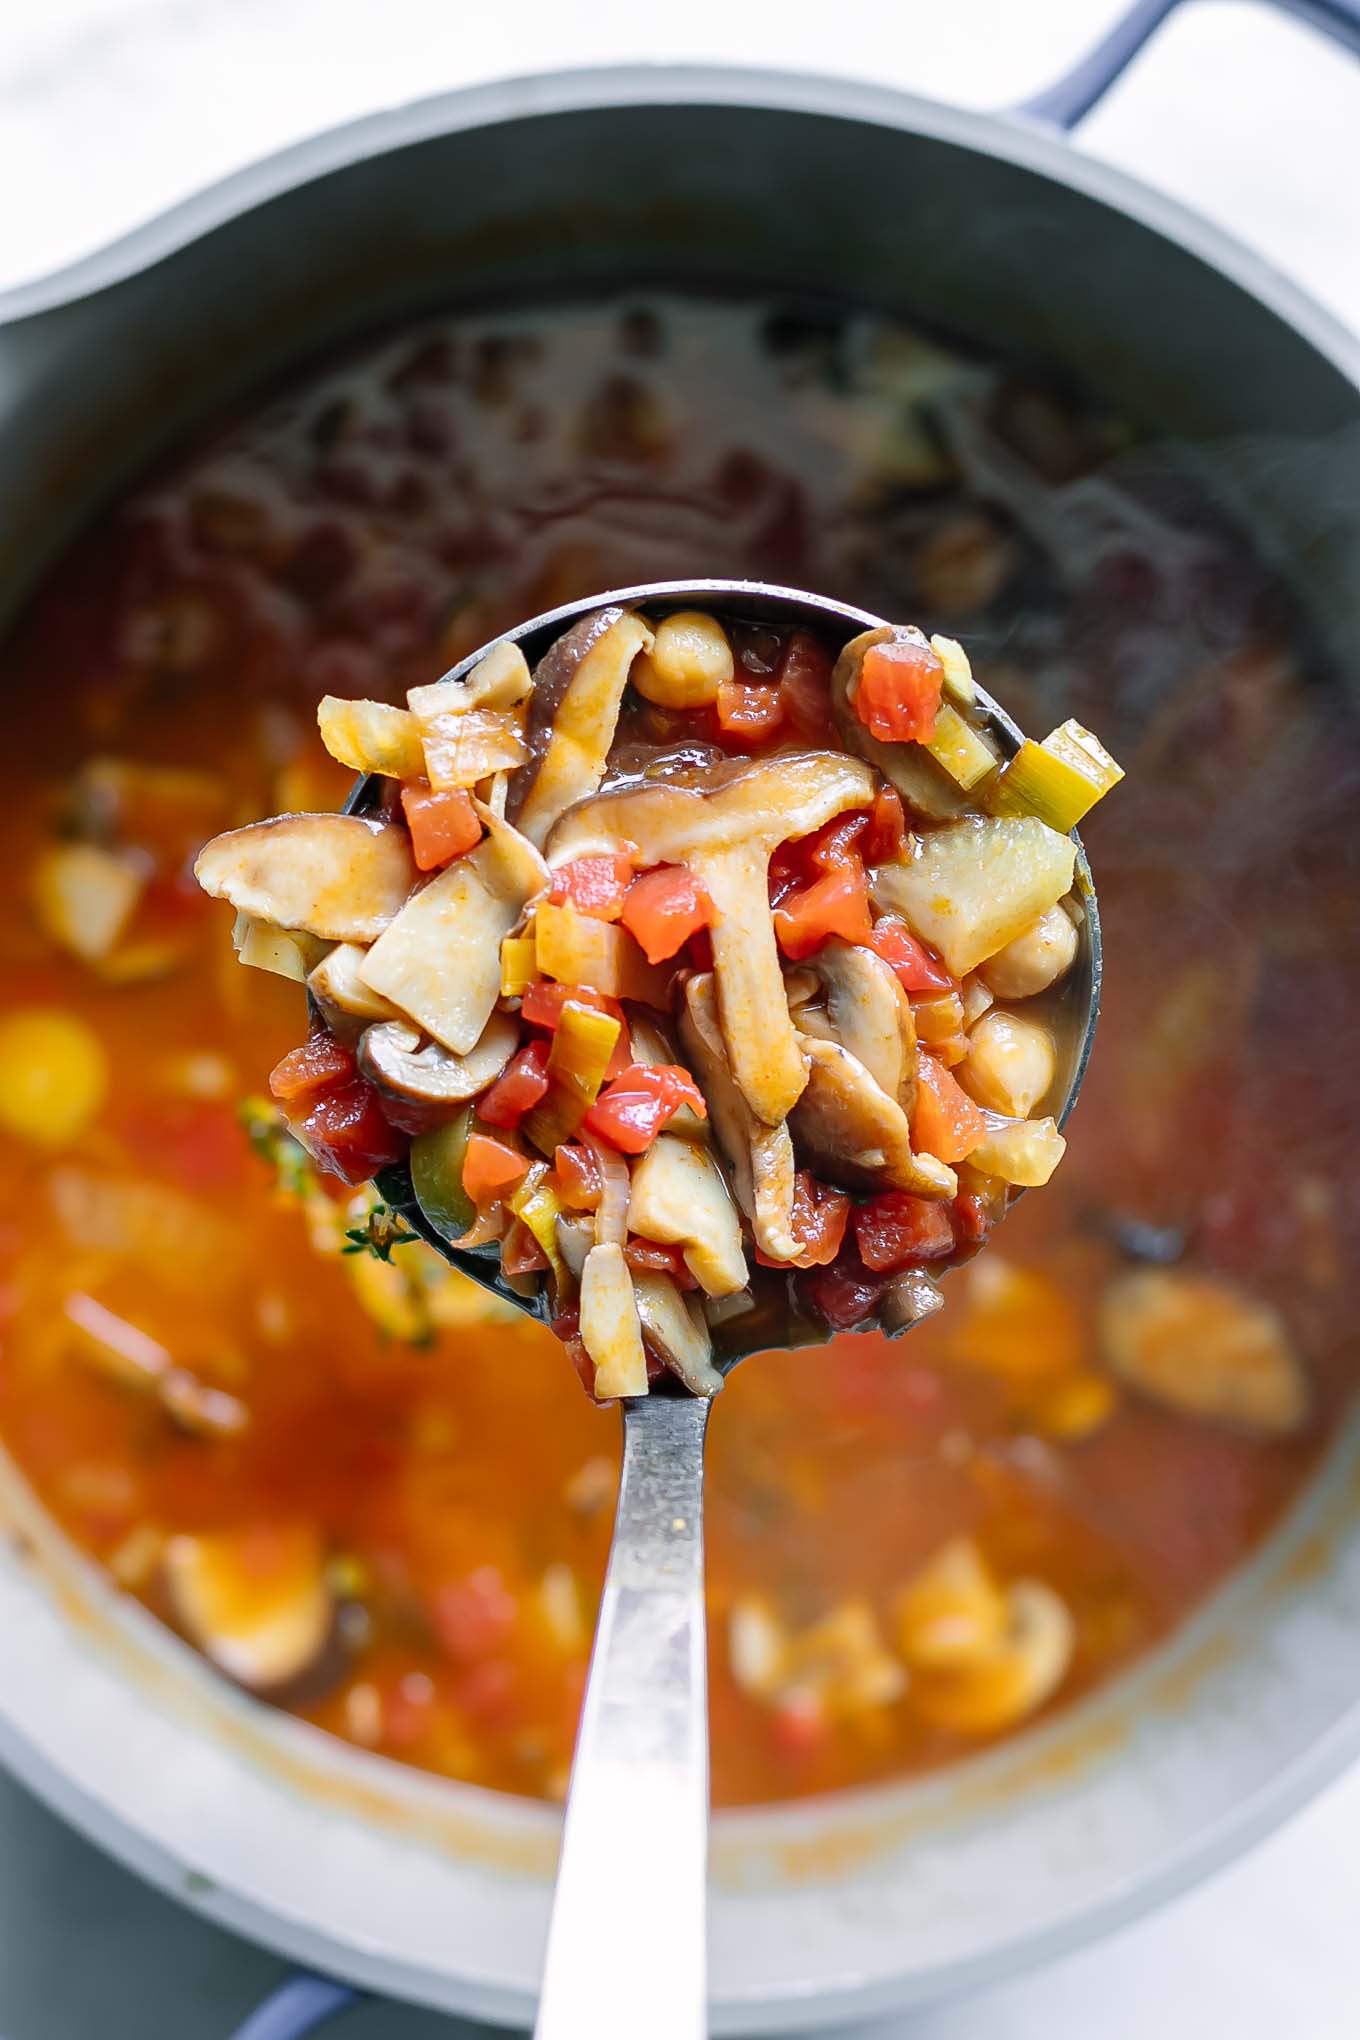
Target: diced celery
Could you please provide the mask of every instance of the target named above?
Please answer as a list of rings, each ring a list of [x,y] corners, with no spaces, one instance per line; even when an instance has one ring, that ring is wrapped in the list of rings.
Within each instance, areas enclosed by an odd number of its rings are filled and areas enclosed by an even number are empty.
[[[504,937],[501,946],[501,997],[506,998],[520,997],[540,976],[536,961],[535,941],[533,935]]]
[[[448,1123],[416,1137],[410,1146],[409,1165],[413,1188],[423,1214],[441,1237],[452,1243],[462,1238],[475,1222],[476,1209],[463,1187],[462,1176],[473,1112],[470,1104]]]
[[[1033,815],[1064,835],[1074,829],[1097,802],[1125,775],[1092,734],[1071,720],[1050,734],[1042,744],[1026,739],[989,794],[988,806],[994,815]]]
[[[976,688],[969,660],[962,646],[952,639],[942,635],[935,635],[930,639],[931,647],[944,668],[943,688],[946,695],[959,707],[966,709],[974,705],[976,698]]]
[[[969,791],[999,765],[999,756],[983,735],[963,718],[954,708],[944,701],[938,710],[933,734],[922,745],[962,791]]]
[[[557,1222],[562,1213],[562,1206],[551,1184],[548,1163],[535,1163],[507,1200],[509,1208],[526,1226],[547,1258],[555,1278],[560,1282],[565,1274],[557,1237]]]

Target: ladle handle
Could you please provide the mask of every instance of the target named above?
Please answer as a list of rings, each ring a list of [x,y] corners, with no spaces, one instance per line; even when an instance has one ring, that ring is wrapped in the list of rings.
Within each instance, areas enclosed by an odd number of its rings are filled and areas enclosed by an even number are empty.
[[[701,2040],[705,2032],[708,1755],[703,1538],[703,1454],[709,1404],[698,1398],[658,1395],[625,1402],[622,1476],[612,1546],[574,1758],[535,2040]]]

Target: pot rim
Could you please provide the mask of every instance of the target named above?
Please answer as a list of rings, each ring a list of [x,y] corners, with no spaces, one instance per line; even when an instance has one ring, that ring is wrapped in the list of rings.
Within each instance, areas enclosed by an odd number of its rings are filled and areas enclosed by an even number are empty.
[[[1360,336],[1297,282],[1228,230],[1124,169],[1077,149],[1066,135],[1022,111],[980,111],[858,78],[752,66],[634,62],[516,74],[419,98],[336,124],[260,157],[169,206],[91,253],[0,294],[0,326],[56,310],[119,284],[256,207],[335,171],[437,136],[537,117],[645,105],[742,106],[868,122],[963,146],[1051,178],[1128,215],[1227,276],[1287,323],[1360,390]]]

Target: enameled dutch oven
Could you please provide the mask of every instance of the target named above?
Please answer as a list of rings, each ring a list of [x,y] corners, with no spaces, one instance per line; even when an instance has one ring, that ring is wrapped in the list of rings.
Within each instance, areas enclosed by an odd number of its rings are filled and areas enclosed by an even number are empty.
[[[44,561],[122,479],[268,373],[389,316],[511,293],[541,296],[624,282],[809,288],[867,300],[1064,365],[1202,453],[1343,671],[1360,665],[1360,347],[1323,310],[1222,233],[1109,167],[1082,159],[1054,129],[1084,112],[1173,2],[1146,0],[1080,70],[1018,118],[977,115],[867,86],[759,72],[635,68],[513,80],[360,120],[234,176],[91,259],[0,301],[0,608],[10,614]],[[1034,1732],[931,1781],[716,1821],[712,1915],[713,2027],[727,2033],[785,2029],[894,2008],[983,1982],[1128,1918],[1243,1850],[1360,1751],[1360,1439],[1351,1434],[1259,1557],[1166,1648],[1124,1681]],[[0,1477],[0,1516],[14,1527],[0,1565],[0,1756],[76,1825],[204,1913],[310,1963],[373,1988],[510,2022],[530,2015],[540,1965],[557,1825],[552,1811],[400,1770],[240,1698],[72,1553],[9,1473]],[[1360,47],[1355,0],[1317,0],[1299,12]]]

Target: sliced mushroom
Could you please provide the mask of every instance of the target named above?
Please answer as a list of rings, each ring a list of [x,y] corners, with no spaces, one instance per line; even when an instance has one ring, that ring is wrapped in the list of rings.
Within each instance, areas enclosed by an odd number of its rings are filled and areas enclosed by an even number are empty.
[[[706,972],[688,981],[679,1028],[687,1059],[708,1104],[710,1122],[718,1145],[732,1172],[734,1190],[739,1206],[751,1222],[758,1246],[774,1260],[793,1261],[801,1249],[791,1230],[795,1171],[792,1143],[787,1124],[768,1126],[754,1116],[734,1081],[719,1023],[713,975]]]
[[[564,1265],[573,1278],[579,1283],[588,1253],[595,1242],[595,1228],[592,1219],[584,1216],[572,1217],[562,1215],[555,1221],[558,1250]]]
[[[165,1582],[174,1615],[190,1638],[229,1678],[256,1694],[293,1694],[313,1683],[335,1644],[336,1610],[326,1576],[324,1555],[314,1531],[301,1527],[262,1525],[213,1534],[179,1535],[170,1538],[164,1557]]]
[[[916,1668],[910,1690],[913,1709],[934,1726],[967,1736],[996,1734],[1030,1716],[1054,1695],[1069,1671],[1075,1646],[1075,1624],[1064,1602],[1054,1590],[1038,1580],[1021,1579],[1005,1589],[1005,1629],[991,1645],[943,1669]]]
[[[708,1149],[663,1131],[633,1165],[629,1201],[629,1227],[644,1238],[660,1243],[681,1245],[685,1264],[708,1295],[721,1296],[747,1288],[749,1280],[738,1217],[721,1172]]]
[[[956,1172],[928,1154],[913,1154],[908,1119],[901,1106],[885,1093],[856,1058],[838,1044],[803,1035],[800,1042],[809,1064],[809,1083],[790,1116],[789,1126],[798,1151],[819,1175],[852,1191],[904,1190],[927,1199],[948,1199],[958,1194]]]
[[[722,1377],[712,1363],[712,1347],[708,1326],[698,1302],[683,1296],[670,1277],[662,1272],[638,1272],[632,1276],[638,1312],[647,1344],[692,1394],[711,1398],[722,1387]]]
[[[331,813],[288,815],[248,825],[213,838],[198,855],[194,868],[199,883],[210,896],[229,900],[239,911],[289,930],[301,930],[328,940],[370,943],[395,921],[418,879],[406,829],[395,822]]]
[[[884,743],[873,735],[853,710],[850,696],[869,648],[887,642],[907,642],[930,649],[924,634],[914,626],[888,626],[867,630],[844,647],[833,670],[831,685],[833,713],[842,742],[880,771],[913,811],[928,820],[941,821],[958,818],[972,811],[974,803],[918,742]]]
[[[621,1245],[602,1241],[591,1248],[582,1271],[579,1300],[581,1341],[595,1368],[594,1392],[599,1400],[646,1395],[648,1388],[646,1357],[632,1278]]]
[[[478,710],[503,710],[518,706],[534,685],[524,654],[519,645],[499,639],[461,679],[449,677],[407,690],[408,709],[421,721],[438,716]]]
[[[974,815],[910,841],[901,860],[876,868],[872,893],[879,909],[903,915],[915,935],[935,947],[959,978],[1002,950],[1071,889],[1076,855],[1074,843],[1032,816],[996,818]]]
[[[903,1332],[943,1308],[945,1299],[937,1283],[924,1269],[909,1269],[891,1282],[879,1305],[879,1316],[885,1328],[891,1333]]]
[[[479,1041],[499,997],[501,980],[500,944],[519,922],[527,906],[547,886],[548,872],[536,850],[513,828],[476,800],[473,804],[489,832],[478,846],[450,864],[414,896],[367,953],[358,971],[361,979],[455,1055],[466,1055]]]
[[[382,1095],[387,1118],[407,1131],[424,1132],[431,1124],[431,1108],[449,1111],[484,1091],[502,1071],[519,1043],[519,1027],[510,1016],[493,1011],[477,1044],[465,1055],[456,1055],[432,1040],[423,1046],[420,1033],[400,1019],[368,1027],[358,1046],[358,1064],[363,1075]]]
[[[826,989],[826,1015],[835,1039],[861,1063],[885,1093],[910,1114],[916,1092],[916,1031],[910,1002],[891,966],[868,948],[833,937],[809,961]]]
[[[1308,1419],[1310,1400],[1307,1374],[1280,1313],[1223,1278],[1148,1267],[1120,1275],[1106,1290],[1099,1310],[1099,1330],[1106,1364],[1119,1379],[1181,1414],[1271,1437],[1284,1437],[1300,1430]]]
[[[531,702],[530,747],[537,768],[526,768],[527,788],[520,795],[515,817],[524,834],[541,848],[554,825],[569,807],[595,792],[603,777],[633,659],[653,644],[653,632],[640,616],[612,607],[583,620],[556,642],[540,665]]]
[[[711,931],[721,1027],[733,1075],[751,1110],[769,1126],[779,1125],[800,1093],[807,1077],[794,1028],[789,1019],[768,892],[769,858],[781,842],[808,834],[847,809],[870,803],[876,783],[868,767],[838,754],[805,751],[734,768],[729,764],[692,775],[690,783],[653,782],[584,802],[555,829],[548,851],[553,863],[589,852],[634,845],[641,864],[684,863],[705,885],[718,913]]]
[[[341,942],[331,949],[307,977],[308,990],[331,1031],[343,1040],[352,1041],[371,1023],[399,1020],[401,1016],[395,1006],[367,987],[359,973],[366,952],[361,945]]]

